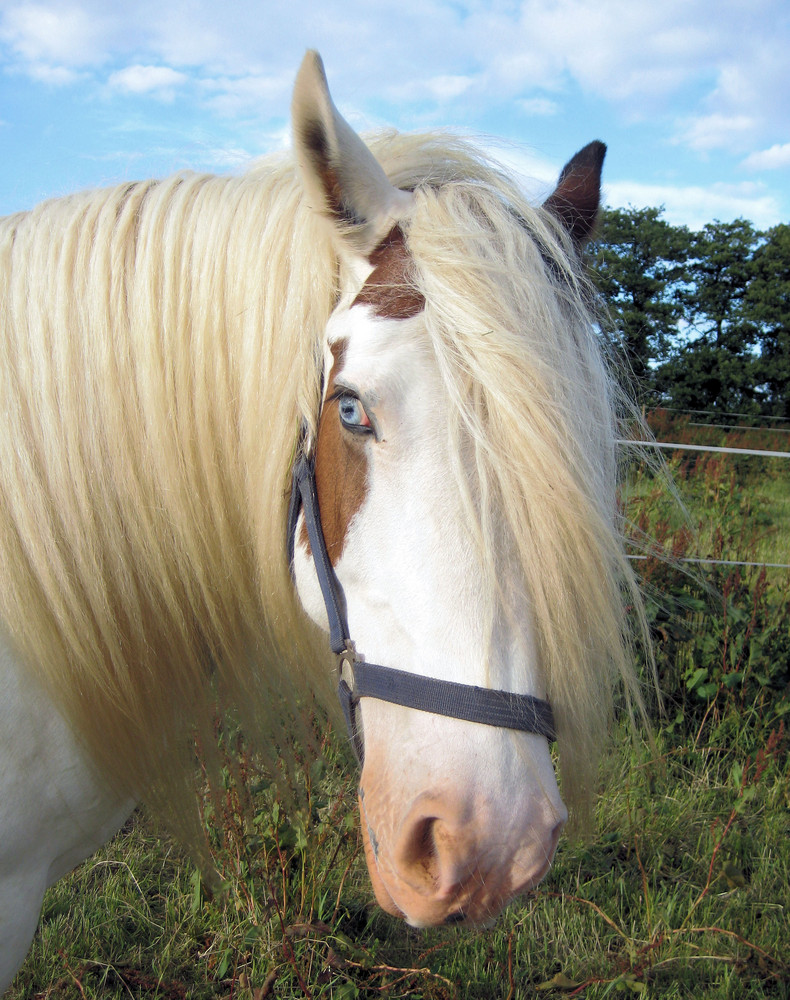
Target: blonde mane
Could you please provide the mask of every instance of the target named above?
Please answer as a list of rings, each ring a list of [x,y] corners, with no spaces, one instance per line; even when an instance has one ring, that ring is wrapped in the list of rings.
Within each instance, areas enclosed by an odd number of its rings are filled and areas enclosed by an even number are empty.
[[[295,166],[278,157],[237,178],[185,175],[69,197],[0,221],[0,401],[6,421],[0,441],[0,615],[9,639],[72,724],[107,779],[188,827],[195,731],[208,746],[218,706],[237,709],[274,757],[286,737],[300,692],[311,690],[332,709],[333,683],[324,646],[297,607],[287,567],[285,525],[290,471],[302,421],[315,428],[320,395],[323,331],[338,294],[338,266],[327,225],[305,203]],[[548,691],[559,725],[565,799],[578,804],[594,787],[593,763],[608,720],[614,683],[620,678],[638,699],[629,665],[621,588],[630,578],[615,517],[615,399],[587,309],[588,293],[559,228],[466,143],[444,137],[387,135],[369,143],[394,185],[417,191],[417,205],[406,235],[426,307],[427,332],[455,405],[454,436],[473,443],[476,484],[467,485],[471,523],[488,562],[492,594],[501,568],[493,541],[506,531],[532,603]]]

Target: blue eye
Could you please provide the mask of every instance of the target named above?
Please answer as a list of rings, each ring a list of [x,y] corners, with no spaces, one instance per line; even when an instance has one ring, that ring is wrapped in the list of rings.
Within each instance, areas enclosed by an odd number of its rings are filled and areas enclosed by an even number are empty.
[[[360,400],[355,396],[348,394],[343,394],[338,399],[338,410],[341,421],[346,428],[353,431],[368,431],[372,429],[370,421]]]

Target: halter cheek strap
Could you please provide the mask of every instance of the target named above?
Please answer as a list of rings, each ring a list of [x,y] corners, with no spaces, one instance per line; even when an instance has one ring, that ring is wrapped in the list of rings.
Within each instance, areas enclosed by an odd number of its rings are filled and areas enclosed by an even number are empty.
[[[549,740],[556,739],[552,709],[548,702],[527,694],[518,694],[436,679],[366,662],[356,650],[349,634],[345,596],[328,555],[320,519],[313,459],[301,453],[294,464],[292,488],[288,514],[288,556],[292,571],[298,518],[302,510],[317,576],[328,616],[331,648],[338,658],[338,693],[354,749],[361,766],[364,759],[364,743],[356,717],[356,709],[361,698],[370,697],[426,712],[492,726],[537,734]]]

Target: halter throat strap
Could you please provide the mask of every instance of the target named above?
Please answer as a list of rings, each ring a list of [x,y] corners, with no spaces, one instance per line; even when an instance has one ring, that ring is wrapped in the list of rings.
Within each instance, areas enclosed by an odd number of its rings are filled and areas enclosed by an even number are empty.
[[[361,698],[370,697],[426,712],[491,726],[533,733],[553,741],[556,737],[552,709],[548,702],[528,694],[518,694],[432,678],[367,662],[356,650],[349,634],[345,596],[329,558],[321,525],[313,457],[300,453],[295,461],[288,515],[288,555],[292,573],[298,520],[302,511],[315,567],[328,618],[331,648],[338,658],[338,693],[352,743],[360,765],[364,762],[364,744],[355,711]]]

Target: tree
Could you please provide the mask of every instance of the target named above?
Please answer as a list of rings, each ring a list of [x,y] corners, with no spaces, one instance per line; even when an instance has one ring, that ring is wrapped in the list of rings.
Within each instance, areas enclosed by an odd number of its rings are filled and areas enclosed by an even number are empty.
[[[608,209],[602,212],[597,238],[590,248],[591,265],[611,321],[612,330],[625,351],[627,362],[637,382],[637,395],[649,400],[655,391],[655,368],[667,358],[678,331],[678,322],[682,315],[682,305],[676,292],[685,279],[685,266],[690,250],[690,235],[686,227],[674,227],[661,218],[662,208],[630,208],[626,210]]]
[[[700,232],[692,234],[688,270],[688,286],[681,295],[684,308],[684,318],[696,336],[720,346],[724,345],[726,335],[732,327],[739,327],[738,331],[753,342],[754,330],[744,323],[741,309],[752,274],[752,261],[758,237],[750,222],[742,218],[731,222],[715,222],[707,224]]]
[[[717,410],[723,413],[759,411],[758,386],[757,326],[744,307],[753,274],[753,259],[759,236],[749,221],[739,219],[732,222],[712,222],[691,236],[684,286],[677,293],[683,308],[682,328],[670,356],[656,373],[657,388],[666,401],[679,408]]]
[[[775,416],[790,417],[790,225],[780,224],[767,232],[761,245],[754,254],[751,269],[751,279],[744,303],[745,316],[755,325],[759,351],[756,380],[764,411]]]
[[[726,421],[732,413],[759,413],[790,418],[790,225],[782,224],[762,234],[747,219],[709,223],[697,232],[668,224],[658,208],[603,211],[599,235],[590,248],[591,265],[610,322],[601,331],[623,349],[639,401],[649,404],[659,403],[679,408],[718,411]]]

